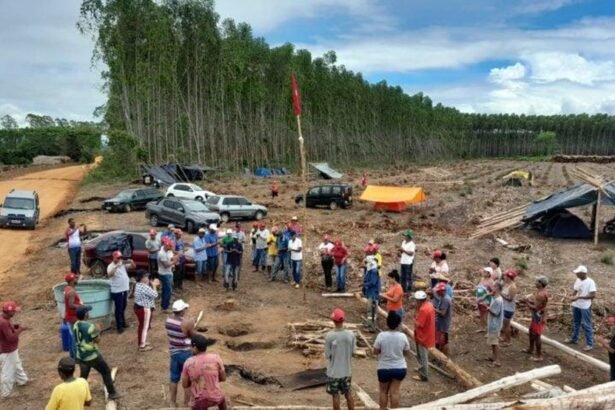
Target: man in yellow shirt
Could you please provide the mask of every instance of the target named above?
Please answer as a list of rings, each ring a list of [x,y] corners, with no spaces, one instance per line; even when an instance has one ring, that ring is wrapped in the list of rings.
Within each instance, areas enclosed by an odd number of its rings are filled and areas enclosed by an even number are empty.
[[[58,372],[63,382],[55,387],[45,410],[83,410],[85,406],[90,406],[92,399],[88,383],[84,378],[74,378],[75,364],[75,360],[69,357],[60,360],[58,366]]]
[[[267,239],[267,270],[270,276],[271,276],[273,266],[277,255],[277,251],[276,238],[278,231],[278,229],[275,225],[271,230],[271,232]]]

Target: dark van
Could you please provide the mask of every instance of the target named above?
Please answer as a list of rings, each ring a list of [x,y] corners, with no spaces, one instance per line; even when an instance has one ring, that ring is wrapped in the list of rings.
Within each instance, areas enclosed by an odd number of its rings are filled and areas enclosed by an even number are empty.
[[[321,185],[310,188],[305,196],[306,200],[305,204],[308,207],[327,207],[333,210],[337,209],[339,207],[344,208],[348,208],[352,206],[352,186],[348,184],[329,184],[325,185]],[[303,194],[298,194],[295,199],[295,203],[299,206],[303,206],[304,196]]]

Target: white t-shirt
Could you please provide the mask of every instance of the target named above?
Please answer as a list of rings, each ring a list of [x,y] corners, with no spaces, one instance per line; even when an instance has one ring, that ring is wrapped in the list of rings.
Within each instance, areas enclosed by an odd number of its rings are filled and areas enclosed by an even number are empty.
[[[576,295],[582,297],[589,296],[591,292],[595,292],[597,291],[595,283],[592,278],[586,278],[585,280],[581,280],[577,278],[574,284],[573,288],[576,292]],[[581,309],[587,309],[591,308],[592,300],[590,299],[579,299],[570,304],[574,307]]]
[[[318,249],[321,254],[329,254],[331,250],[332,248],[333,250],[334,245],[332,242],[328,242],[328,243],[323,242],[319,245]]]
[[[108,274],[117,266],[114,275],[110,277],[110,289],[111,293],[117,293],[124,292],[129,290],[129,278],[127,272],[126,267],[122,261],[117,264],[112,262],[108,265],[107,270]]]
[[[374,270],[378,269],[378,262],[375,255],[367,255],[364,260],[364,264],[366,268],[366,271]]]
[[[173,255],[173,251],[166,251],[163,247],[158,254],[158,271],[159,275],[173,275],[172,265],[168,267],[168,268],[164,266],[162,262],[168,263],[172,261]]]
[[[379,333],[374,343],[374,348],[379,349],[380,353],[378,356],[378,364],[377,369],[406,369],[407,367],[406,361],[403,353],[410,350],[408,339],[404,333],[397,331],[386,331]]]
[[[291,260],[298,261],[302,260],[302,251],[298,251],[303,248],[302,247],[302,243],[301,239],[297,238],[293,241],[292,238],[289,242],[289,249],[291,252]]]
[[[445,276],[449,274],[449,269],[448,265],[446,261],[444,261],[440,264],[438,266],[435,261],[431,263],[431,268],[435,269],[435,274],[441,274]],[[431,276],[429,277],[433,277],[433,273],[429,275]]]
[[[416,247],[415,243],[411,240],[409,241],[403,241],[401,247],[404,252],[413,252],[412,256],[402,252],[401,258],[400,260],[400,264],[405,265],[409,265],[413,264],[414,258],[414,252],[416,251]]]

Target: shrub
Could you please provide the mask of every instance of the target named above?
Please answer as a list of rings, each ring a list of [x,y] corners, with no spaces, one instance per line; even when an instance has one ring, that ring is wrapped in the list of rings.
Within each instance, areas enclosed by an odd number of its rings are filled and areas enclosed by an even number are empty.
[[[606,265],[613,265],[613,254],[610,252],[604,252],[602,254],[601,253],[600,262]]]

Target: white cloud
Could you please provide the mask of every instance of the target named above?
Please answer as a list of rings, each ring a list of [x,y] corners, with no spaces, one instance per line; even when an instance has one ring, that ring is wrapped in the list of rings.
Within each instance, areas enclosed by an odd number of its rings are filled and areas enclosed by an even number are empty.
[[[581,0],[523,0],[515,9],[516,12],[522,14],[534,14],[543,12],[548,11],[553,11],[580,1]]]
[[[525,56],[525,60],[527,60],[531,66],[532,72],[532,79],[539,82],[551,82],[563,80],[588,85],[592,85],[597,82],[611,81],[615,79],[615,62],[610,60],[604,61],[591,61],[577,54],[554,52],[541,52]]]
[[[489,74],[489,79],[493,82],[499,84],[505,84],[516,80],[520,80],[524,78],[526,74],[526,67],[522,64],[518,62],[515,64],[507,67],[501,68],[492,68]]]

